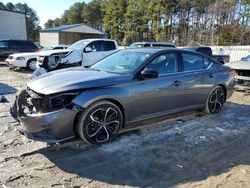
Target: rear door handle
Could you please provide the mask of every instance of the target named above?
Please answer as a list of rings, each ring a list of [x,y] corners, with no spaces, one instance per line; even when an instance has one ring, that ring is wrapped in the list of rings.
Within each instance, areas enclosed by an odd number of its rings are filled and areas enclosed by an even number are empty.
[[[214,77],[214,73],[209,73],[209,77],[212,78]]]
[[[181,81],[176,80],[175,82],[174,80],[174,85],[177,86],[179,86],[181,83]]]

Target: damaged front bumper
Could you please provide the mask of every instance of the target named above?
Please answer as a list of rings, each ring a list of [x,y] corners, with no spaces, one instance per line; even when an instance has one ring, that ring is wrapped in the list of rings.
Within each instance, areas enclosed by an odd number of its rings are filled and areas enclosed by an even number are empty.
[[[69,108],[64,108],[66,107],[60,109],[52,110],[48,112],[31,111],[30,103],[30,97],[26,90],[23,90],[17,97],[15,102],[11,110],[11,114],[16,120],[20,122],[20,126],[19,129],[24,135],[30,139],[39,141],[43,141],[49,143],[58,143],[65,140],[75,137],[74,128],[74,122],[77,111]]]
[[[234,70],[236,71],[235,80],[237,84],[245,86],[250,86],[250,70]]]

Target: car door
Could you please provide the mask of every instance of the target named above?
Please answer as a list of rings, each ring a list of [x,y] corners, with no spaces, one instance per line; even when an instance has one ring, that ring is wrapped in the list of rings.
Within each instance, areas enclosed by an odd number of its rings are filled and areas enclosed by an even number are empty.
[[[82,65],[85,66],[89,66],[93,64],[103,58],[105,51],[104,52],[105,46],[104,48],[105,44],[104,41],[96,41],[92,42],[85,47],[85,48],[89,47],[93,50],[90,52],[86,52],[84,48],[83,53],[83,60]]]
[[[181,104],[181,107],[195,107],[202,106],[205,104],[208,95],[214,85],[216,81],[216,78],[212,71],[209,68],[211,64],[211,62],[209,58],[196,53],[188,52],[182,52],[181,59],[181,72],[178,78],[178,80],[181,84],[179,86],[179,92],[183,93],[182,94],[177,100],[179,100]]]
[[[178,79],[179,72],[178,59],[178,52],[168,52],[162,54],[158,56],[147,65],[143,70],[154,70],[158,72],[158,77],[156,78],[135,79],[132,83],[131,95],[134,102],[132,102],[131,107],[132,112],[134,121],[148,118],[151,116],[153,117],[167,113],[169,111],[173,111],[180,106],[179,101],[176,100],[180,94],[178,90],[179,84],[176,80]]]

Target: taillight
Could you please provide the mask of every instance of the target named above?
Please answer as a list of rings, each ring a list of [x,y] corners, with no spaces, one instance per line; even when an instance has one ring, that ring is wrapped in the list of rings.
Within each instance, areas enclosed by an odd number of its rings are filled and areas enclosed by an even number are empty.
[[[35,52],[39,52],[40,50],[41,49],[37,48],[36,47]]]
[[[236,75],[236,71],[233,69],[230,70],[230,74],[234,79]]]

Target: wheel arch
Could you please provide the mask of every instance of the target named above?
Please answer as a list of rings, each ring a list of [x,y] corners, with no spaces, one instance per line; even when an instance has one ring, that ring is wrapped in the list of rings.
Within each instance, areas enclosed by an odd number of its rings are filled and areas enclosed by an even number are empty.
[[[125,110],[122,104],[117,100],[110,98],[103,98],[93,101],[86,106],[85,105],[85,109],[97,102],[101,101],[105,101],[105,100],[110,102],[114,104],[121,110],[123,118],[123,121],[122,128],[125,128],[126,122],[127,121],[126,114]],[[79,136],[76,129],[77,129],[77,122],[80,115],[84,110],[83,111],[79,111],[75,116],[73,125],[73,129],[76,136]]]
[[[31,58],[27,60],[26,65],[27,67],[28,63],[29,62],[34,60],[37,61],[37,58]]]
[[[226,97],[225,96],[225,100],[224,103],[226,101],[227,97],[227,90],[225,85],[223,84],[219,84],[218,86],[222,87]]]

